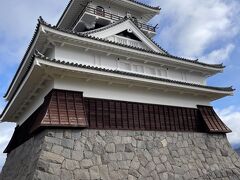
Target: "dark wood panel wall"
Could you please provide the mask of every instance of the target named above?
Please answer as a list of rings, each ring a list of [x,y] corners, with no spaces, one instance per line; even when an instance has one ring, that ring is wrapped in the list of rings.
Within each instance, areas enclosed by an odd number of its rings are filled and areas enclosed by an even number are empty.
[[[160,105],[156,105],[139,103],[119,101],[99,99],[89,98],[84,98],[84,103],[89,126],[89,128],[98,129],[119,129],[142,130],[148,130],[171,131],[196,131],[198,132],[203,130],[204,125],[200,116],[197,109],[191,108],[176,107]]]
[[[50,100],[45,117],[42,121],[42,125],[56,125],[69,126],[86,127],[88,126],[85,113],[83,101],[83,93],[81,92],[66,91],[60,90],[54,90],[46,97],[46,101]]]

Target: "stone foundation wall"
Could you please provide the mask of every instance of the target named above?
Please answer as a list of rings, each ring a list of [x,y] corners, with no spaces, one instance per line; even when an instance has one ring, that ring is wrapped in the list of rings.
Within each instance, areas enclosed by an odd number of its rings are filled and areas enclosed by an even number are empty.
[[[159,132],[137,131],[99,130],[46,130],[33,138],[31,139],[13,151],[8,156],[7,161],[0,176],[0,180],[13,179],[23,179],[54,180],[103,179],[103,180],[128,179],[132,180],[137,179],[151,180],[154,179],[217,179],[240,179],[240,158],[232,149],[225,135],[218,134],[194,133]]]
[[[5,163],[1,173],[0,174],[0,180],[22,180],[33,179],[34,174],[36,170],[37,168],[38,170],[37,164],[39,163],[38,161],[40,154],[44,148],[43,146],[45,141],[45,133],[42,133],[32,138],[17,148],[12,151],[11,153],[7,155],[7,159]]]

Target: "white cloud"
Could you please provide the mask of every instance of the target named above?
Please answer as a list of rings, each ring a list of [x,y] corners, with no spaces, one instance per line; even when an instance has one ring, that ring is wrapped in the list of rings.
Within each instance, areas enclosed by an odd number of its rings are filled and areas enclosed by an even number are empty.
[[[221,43],[225,46],[226,41],[234,37],[239,33],[240,11],[240,2],[237,0],[183,0],[164,0],[158,1],[152,0],[152,4],[159,5],[162,9],[161,14],[152,21],[156,23],[164,22],[163,26],[159,25],[160,27],[160,33],[158,39],[166,48],[171,50],[178,55],[190,57],[199,57],[204,56],[209,47],[216,45],[216,42]]]
[[[240,108],[233,106],[231,106],[224,109],[218,110],[216,110],[218,114],[220,117],[233,132],[228,134],[228,138],[231,144],[234,145],[240,145],[240,112]]]
[[[2,72],[7,68],[14,66],[19,63],[22,57],[25,52],[31,38],[34,32],[34,29],[37,23],[37,20],[41,14],[48,22],[55,24],[59,18],[69,0],[64,1],[54,0],[49,1],[49,0],[34,1],[30,0],[25,0],[20,2],[19,0],[12,0],[10,1],[5,1],[1,2],[0,11],[0,53],[4,55],[0,57],[0,62],[5,62],[4,65],[5,68],[0,67]]]
[[[230,55],[233,51],[235,49],[235,45],[231,44],[229,44],[224,48],[218,49],[211,52],[207,55],[204,56],[200,58],[203,62],[220,63],[221,63],[228,59]]]
[[[15,126],[15,124],[13,123],[0,123],[0,170],[1,170],[4,164],[6,158],[6,154],[4,154],[2,153],[6,147],[13,133]]]
[[[50,0],[52,1],[47,0],[35,1],[27,0],[21,1],[21,3],[17,0],[13,0],[9,1],[5,1],[1,3],[0,12],[0,23],[1,21],[0,30],[1,32],[7,35],[10,35],[14,38],[18,38],[19,40],[22,38],[29,37],[29,35],[33,33],[33,27],[36,25],[38,17],[40,16],[47,17],[45,18],[51,22],[51,23],[55,23],[60,16],[61,12],[62,13],[65,6],[68,1],[63,1],[59,2],[58,0]]]

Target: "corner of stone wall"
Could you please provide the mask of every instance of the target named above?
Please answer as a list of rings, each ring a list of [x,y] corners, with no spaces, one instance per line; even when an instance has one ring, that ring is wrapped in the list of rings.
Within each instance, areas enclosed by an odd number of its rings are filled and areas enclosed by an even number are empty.
[[[34,174],[37,168],[37,165],[40,154],[44,143],[44,139],[46,135],[45,132],[42,132],[37,135],[33,137],[15,149],[13,150],[8,154],[7,153],[7,158],[0,175],[0,180],[11,180],[15,179],[18,180],[22,180],[33,179]]]

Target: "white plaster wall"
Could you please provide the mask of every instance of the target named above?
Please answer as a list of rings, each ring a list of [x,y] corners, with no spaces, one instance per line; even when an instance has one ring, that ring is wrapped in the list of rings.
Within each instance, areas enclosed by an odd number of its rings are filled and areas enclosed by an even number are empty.
[[[65,45],[65,46],[60,47],[56,47],[55,52],[55,57],[56,59],[65,60],[70,62],[79,63],[90,65],[94,65],[94,54],[86,52],[84,50],[77,47]]]
[[[82,91],[85,97],[90,97],[108,99],[137,102],[144,103],[157,104],[177,106],[188,107],[196,107],[196,105],[209,105],[209,101],[205,98],[200,96],[196,96],[185,94],[181,94],[170,92],[165,92],[158,90],[149,90],[143,87],[129,87],[125,85],[115,84],[114,83],[111,85],[106,82],[94,81],[89,81],[87,82],[82,79],[73,78],[67,77],[59,79],[55,79],[54,84],[54,88],[59,89],[71,90],[76,91]]]
[[[201,84],[206,85],[206,78],[202,75],[198,73],[192,73],[194,72],[191,73],[190,72],[186,73],[187,76],[186,77],[187,81],[192,82],[199,82]]]
[[[108,57],[106,53],[98,53],[92,50],[85,51],[83,48],[76,47],[76,46],[65,45],[61,47],[55,47],[55,58],[58,59],[76,63],[80,63],[88,65],[96,66],[111,69],[118,69],[124,71],[129,71],[135,73],[143,74],[153,76],[172,79],[175,80],[199,84],[205,84],[205,77],[199,73],[193,72],[191,72],[188,70],[161,67],[160,65],[154,65],[143,63],[136,62],[136,60],[129,60],[123,59],[119,57],[111,55],[109,56]],[[144,71],[140,71],[138,72],[134,71],[134,65],[136,65],[143,69]],[[126,63],[126,67],[124,70],[122,63]],[[153,69],[153,73],[150,72],[150,69]]]

